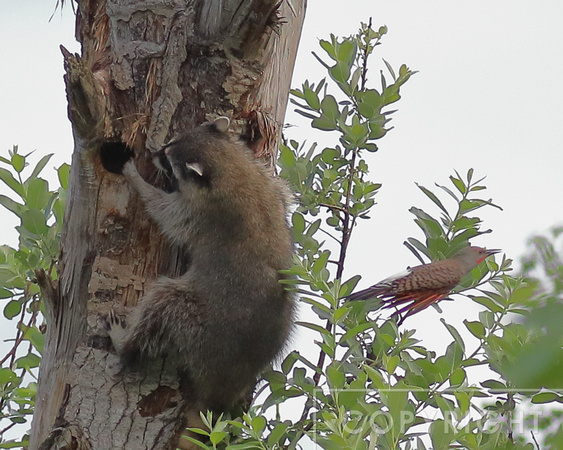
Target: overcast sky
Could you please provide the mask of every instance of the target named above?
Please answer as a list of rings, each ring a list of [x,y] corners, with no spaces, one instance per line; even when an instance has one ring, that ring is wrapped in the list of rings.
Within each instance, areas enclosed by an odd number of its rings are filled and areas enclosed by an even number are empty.
[[[352,242],[350,257],[356,262],[348,268],[347,277],[359,272],[364,277],[360,286],[364,287],[418,262],[401,243],[409,236],[422,237],[407,209],[415,205],[436,214],[431,204],[415,186],[415,181],[431,188],[435,182],[446,185],[455,168],[463,174],[472,166],[477,176],[486,176],[487,196],[503,207],[503,211],[493,209],[482,214],[487,228],[493,229],[493,233],[478,238],[473,244],[503,249],[509,257],[519,259],[524,251],[526,238],[562,222],[563,166],[563,51],[563,3],[554,1],[488,0],[465,2],[446,0],[360,1],[310,0],[293,82],[296,87],[305,79],[317,81],[326,75],[311,54],[312,49],[322,55],[317,40],[330,34],[351,35],[372,16],[374,28],[386,24],[389,29],[371,62],[370,73],[373,87],[377,87],[383,58],[396,68],[404,63],[418,72],[401,90],[402,98],[395,106],[399,109],[391,123],[395,128],[378,143],[380,151],[370,157],[372,181],[383,183],[370,222],[362,223],[361,236]],[[36,159],[47,153],[56,153],[50,168],[68,162],[73,147],[62,78],[62,59],[58,46],[63,43],[71,52],[80,50],[74,39],[74,19],[70,8],[48,20],[54,8],[55,0],[29,0],[25,2],[5,2],[0,9],[0,153],[4,157],[13,144],[19,144],[22,154],[36,149]],[[428,341],[438,346],[448,344],[435,334],[438,313],[432,308],[406,321],[406,326],[419,328]],[[475,321],[480,307],[465,299],[442,305],[454,324],[468,317]],[[290,137],[312,141],[318,138],[290,108],[286,121],[300,126],[290,130]],[[2,242],[15,245],[15,219],[2,209],[0,224]],[[332,142],[323,136],[323,143]]]
[[[423,237],[408,210],[413,204],[436,215],[437,211],[416,186],[416,182],[432,188],[434,183],[447,184],[454,168],[464,175],[471,166],[477,176],[486,176],[484,195],[503,207],[503,211],[492,208],[478,212],[493,233],[477,238],[472,244],[504,250],[509,257],[520,261],[528,237],[562,223],[563,169],[563,53],[560,48],[563,41],[563,3],[542,1],[475,1],[471,2],[433,1],[351,1],[345,2],[330,0],[310,2],[293,83],[297,85],[307,78],[317,80],[325,76],[322,69],[311,55],[312,49],[322,56],[317,40],[330,34],[347,35],[354,33],[360,22],[372,17],[374,27],[385,24],[390,29],[372,59],[370,76],[375,88],[385,58],[395,69],[404,63],[417,72],[401,89],[402,99],[392,106],[399,108],[390,124],[396,127],[378,142],[380,151],[370,157],[372,180],[383,183],[369,222],[362,223],[348,255],[355,262],[348,266],[347,277],[359,272],[363,277],[360,287],[365,287],[418,262],[402,243],[408,236]],[[437,312],[431,308],[405,322],[405,326],[418,328],[428,345],[445,346],[452,339],[442,334]],[[466,299],[441,304],[448,320],[457,325],[464,319],[476,320],[481,307]],[[316,136],[301,126],[298,134],[314,140]],[[301,121],[289,111],[286,121]]]
[[[402,100],[395,104],[399,110],[390,123],[396,128],[379,142],[380,151],[371,158],[373,180],[384,183],[369,228],[372,260],[398,258],[398,268],[412,262],[410,253],[402,247],[403,239],[417,232],[408,210],[411,205],[430,206],[415,186],[415,181],[430,187],[434,182],[445,183],[454,168],[462,172],[473,166],[478,176],[487,176],[488,195],[504,208],[503,212],[491,209],[485,225],[495,232],[480,239],[479,244],[502,248],[513,258],[523,253],[525,239],[534,232],[543,231],[561,221],[559,202],[563,189],[563,151],[563,84],[560,80],[563,58],[560,45],[563,41],[563,3],[541,1],[478,1],[470,2],[432,1],[360,1],[310,0],[293,85],[299,85],[304,79],[317,80],[324,76],[323,70],[310,54],[313,49],[322,54],[317,41],[331,34],[350,35],[371,16],[375,27],[386,24],[390,31],[372,59],[370,75],[376,88],[383,57],[397,69],[403,62],[418,72],[402,89]],[[22,3],[8,2],[1,7],[0,22],[1,54],[0,81],[0,154],[4,155],[13,144],[18,144],[24,153],[35,149],[38,157],[47,153],[55,153],[53,166],[70,160],[72,142],[62,78],[62,59],[58,46],[63,44],[72,51],[80,49],[74,38],[74,19],[70,8],[48,20],[54,8],[54,0],[30,0]],[[311,141],[317,138],[289,108],[287,122],[300,124],[299,129],[290,131],[296,136]],[[8,224],[4,237],[11,232],[12,224]],[[362,251],[367,244],[362,238]]]

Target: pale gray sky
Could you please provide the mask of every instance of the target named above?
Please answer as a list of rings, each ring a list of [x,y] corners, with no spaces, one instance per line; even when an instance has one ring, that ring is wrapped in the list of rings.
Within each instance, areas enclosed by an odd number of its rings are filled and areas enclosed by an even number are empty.
[[[417,72],[401,90],[402,99],[394,105],[398,108],[391,123],[395,128],[378,142],[380,150],[370,157],[372,180],[383,183],[369,222],[364,221],[351,245],[349,256],[353,261],[345,275],[361,274],[364,278],[359,286],[365,287],[418,262],[402,243],[409,236],[422,237],[408,210],[414,204],[436,215],[436,210],[416,186],[415,181],[432,189],[434,183],[447,184],[454,168],[463,174],[472,166],[477,176],[486,176],[484,196],[491,197],[504,211],[491,208],[483,213],[484,227],[493,229],[493,233],[479,237],[473,244],[503,249],[509,257],[519,260],[525,249],[525,241],[533,232],[542,232],[563,221],[563,84],[561,80],[563,53],[560,48],[563,41],[563,4],[559,2],[505,1],[452,2],[448,0],[418,1],[356,1],[318,0],[310,2],[293,83],[299,84],[306,78],[317,80],[325,76],[321,67],[309,53],[313,50],[322,56],[317,40],[330,34],[347,35],[355,32],[359,23],[373,17],[374,28],[385,24],[390,29],[372,59],[371,78],[377,88],[383,58],[396,68],[404,63]],[[451,341],[448,336],[436,336],[439,316],[432,307],[406,322],[406,326],[420,329],[425,338],[441,348]],[[465,299],[441,304],[448,320],[464,329],[462,319],[476,320],[481,307]],[[302,124],[296,134],[313,141],[317,135],[306,128],[305,123],[290,110],[285,120]]]
[[[445,185],[454,168],[463,173],[473,166],[477,176],[487,176],[485,194],[504,208],[504,212],[492,209],[484,214],[485,226],[494,232],[478,239],[473,244],[503,249],[510,257],[520,259],[527,237],[562,222],[563,166],[563,51],[563,2],[508,0],[462,2],[447,0],[369,0],[310,0],[293,85],[300,85],[305,78],[315,82],[326,75],[309,52],[322,54],[317,41],[331,34],[352,35],[371,15],[375,27],[386,24],[390,30],[372,60],[371,73],[373,84],[377,88],[382,57],[397,69],[403,62],[418,72],[403,88],[392,123],[395,129],[379,142],[380,151],[370,157],[372,180],[383,183],[370,222],[363,223],[348,255],[354,261],[346,275],[363,274],[362,288],[418,262],[401,243],[409,236],[421,237],[408,210],[411,206],[432,207],[415,185],[415,181],[432,188],[434,181]],[[23,154],[35,149],[38,158],[47,153],[55,153],[50,168],[70,161],[72,138],[66,111],[60,43],[72,51],[80,49],[74,39],[74,19],[69,8],[48,22],[56,1],[30,0],[23,2],[5,2],[0,9],[0,152],[4,157],[13,144],[18,144]],[[407,321],[405,326],[418,328],[426,343],[440,351],[451,339],[438,331],[438,314],[431,308]],[[465,317],[475,321],[480,307],[465,299],[441,304],[449,320],[457,326]],[[286,121],[299,126],[288,131],[291,137],[330,144],[329,136],[312,132],[290,106]],[[0,224],[1,242],[15,245],[14,217],[2,210]]]
[[[563,151],[563,83],[559,82],[563,61],[559,46],[563,39],[563,5],[558,2],[504,1],[453,2],[449,1],[362,1],[310,0],[293,85],[298,85],[306,78],[317,80],[325,75],[310,53],[312,49],[321,54],[317,41],[332,32],[338,35],[354,33],[361,22],[372,16],[374,26],[387,25],[390,30],[372,60],[371,75],[377,87],[382,57],[396,67],[403,63],[419,72],[402,88],[403,99],[396,104],[399,110],[391,123],[396,128],[379,142],[380,151],[371,158],[373,180],[384,182],[371,223],[365,225],[371,236],[369,248],[374,260],[396,258],[398,267],[412,263],[410,253],[400,245],[405,237],[417,232],[407,209],[412,205],[427,206],[414,181],[430,186],[435,182],[445,183],[454,168],[462,172],[473,166],[477,175],[487,175],[488,194],[504,208],[504,212],[490,211],[485,224],[495,232],[481,239],[479,244],[503,248],[511,256],[517,257],[523,252],[525,239],[534,231],[542,231],[562,220],[558,200],[563,192]],[[24,3],[6,3],[0,15],[1,58],[0,77],[0,150],[3,154],[16,143],[24,153],[37,148],[37,156],[55,152],[53,166],[69,160],[72,144],[62,77],[62,59],[58,46],[62,43],[73,52],[80,49],[74,38],[74,20],[69,7],[49,20],[55,1],[31,0]],[[286,121],[301,125],[290,132],[303,139],[329,141],[311,132],[290,107]],[[367,243],[362,239],[361,251],[366,250]],[[3,236],[11,233],[9,225]]]

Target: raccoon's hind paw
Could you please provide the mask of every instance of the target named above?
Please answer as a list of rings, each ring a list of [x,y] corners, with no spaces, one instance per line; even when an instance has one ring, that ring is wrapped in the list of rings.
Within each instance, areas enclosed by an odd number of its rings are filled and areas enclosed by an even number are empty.
[[[127,339],[128,329],[127,329],[125,321],[119,317],[113,309],[111,309],[108,314],[104,322],[104,326],[110,337],[117,353],[121,354]]]

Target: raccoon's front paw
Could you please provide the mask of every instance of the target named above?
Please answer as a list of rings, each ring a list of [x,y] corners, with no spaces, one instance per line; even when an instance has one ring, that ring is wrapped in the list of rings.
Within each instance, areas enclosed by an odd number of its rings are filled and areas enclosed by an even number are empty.
[[[104,322],[104,326],[110,337],[117,353],[120,354],[126,342],[128,329],[127,329],[125,321],[119,317],[113,309],[111,309],[108,314]]]
[[[122,174],[127,178],[130,179],[139,176],[138,172],[134,163],[133,160],[128,160],[124,165],[122,170]]]

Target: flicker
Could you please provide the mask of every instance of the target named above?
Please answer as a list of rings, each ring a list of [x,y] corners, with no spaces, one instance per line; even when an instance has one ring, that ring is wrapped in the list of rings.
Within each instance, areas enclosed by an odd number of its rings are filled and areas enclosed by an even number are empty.
[[[398,324],[402,323],[407,317],[424,309],[436,302],[446,297],[465,275],[489,256],[499,252],[501,250],[488,250],[480,247],[470,246],[462,249],[451,258],[444,260],[416,266],[383,280],[376,284],[347,296],[346,301],[363,300],[378,298],[384,302],[384,308],[389,308],[401,306],[392,316],[401,316]]]

